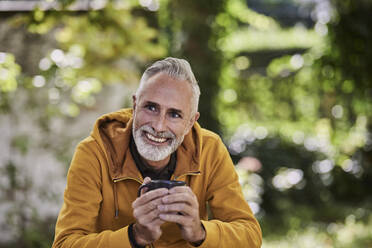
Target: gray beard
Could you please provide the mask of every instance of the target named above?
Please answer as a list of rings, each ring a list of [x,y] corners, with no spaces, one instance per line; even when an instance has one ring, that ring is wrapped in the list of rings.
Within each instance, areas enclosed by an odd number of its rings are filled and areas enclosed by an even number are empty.
[[[135,130],[135,125],[133,122],[132,131],[133,135],[136,146],[138,151],[141,156],[147,160],[154,161],[159,161],[167,158],[170,154],[174,152],[183,141],[185,134],[177,139],[173,133],[168,131],[159,133],[155,132],[149,125],[145,125]],[[171,143],[169,145],[161,147],[149,144],[145,141],[146,137],[144,137],[144,131],[145,131],[156,137],[162,137],[171,139]]]

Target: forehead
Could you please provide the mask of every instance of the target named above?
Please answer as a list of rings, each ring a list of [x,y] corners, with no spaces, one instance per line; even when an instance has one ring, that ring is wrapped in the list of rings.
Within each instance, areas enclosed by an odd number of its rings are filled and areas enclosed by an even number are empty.
[[[139,96],[139,102],[148,102],[148,101],[156,103],[166,108],[171,108],[178,109],[184,112],[191,111],[192,89],[190,84],[186,80],[182,80],[174,78],[164,73],[158,73],[150,78],[144,83],[142,91]]]

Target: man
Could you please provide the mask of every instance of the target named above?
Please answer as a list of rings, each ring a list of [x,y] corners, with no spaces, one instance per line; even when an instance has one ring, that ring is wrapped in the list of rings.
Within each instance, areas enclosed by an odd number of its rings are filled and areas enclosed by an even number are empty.
[[[145,71],[141,79],[139,87],[133,99],[133,110],[126,109],[105,115],[98,119],[90,136],[78,145],[68,173],[63,205],[57,221],[55,239],[52,247],[103,247],[107,248],[154,247],[261,247],[261,231],[259,226],[243,196],[233,164],[225,147],[217,135],[200,127],[197,122],[199,115],[198,110],[199,88],[188,62],[182,59],[167,58],[156,62]],[[169,190],[163,188],[143,193],[137,198],[138,188],[152,179],[181,180],[186,182],[187,186],[175,187]],[[207,205],[214,216],[208,221]]]

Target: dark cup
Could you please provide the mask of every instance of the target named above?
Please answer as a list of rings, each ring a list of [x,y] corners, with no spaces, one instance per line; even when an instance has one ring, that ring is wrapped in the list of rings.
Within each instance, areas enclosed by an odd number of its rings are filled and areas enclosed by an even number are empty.
[[[140,186],[138,190],[138,196],[142,195],[141,194],[141,190],[144,188],[147,188],[147,192],[153,190],[160,188],[165,188],[170,189],[177,186],[184,186],[187,184],[183,181],[173,180],[153,180],[148,183]]]

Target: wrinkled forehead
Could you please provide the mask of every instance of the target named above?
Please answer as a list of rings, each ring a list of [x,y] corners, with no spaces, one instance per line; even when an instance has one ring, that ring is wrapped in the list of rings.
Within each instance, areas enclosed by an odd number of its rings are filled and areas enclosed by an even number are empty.
[[[142,102],[147,101],[153,102],[168,108],[174,108],[179,109],[186,113],[191,112],[192,96],[192,92],[191,85],[185,80],[174,78],[164,73],[158,73],[148,79],[143,83],[142,88],[137,97],[138,102]]]

